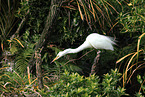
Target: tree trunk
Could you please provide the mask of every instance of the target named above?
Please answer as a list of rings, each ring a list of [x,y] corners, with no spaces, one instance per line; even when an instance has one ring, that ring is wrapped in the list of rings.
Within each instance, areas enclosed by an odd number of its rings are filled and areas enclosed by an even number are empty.
[[[51,4],[48,16],[47,17],[47,18],[44,29],[43,30],[40,38],[38,42],[35,47],[35,51],[36,51],[40,48],[41,48],[43,44],[44,44],[46,39],[48,40],[49,36],[50,38],[50,33],[51,31],[50,30],[53,24],[54,24],[57,17],[57,15],[59,12],[59,7],[60,7],[63,0],[51,0]],[[29,65],[33,66],[35,62],[34,55],[35,54],[33,54],[30,59],[29,61]]]
[[[63,0],[51,0],[51,4],[48,16],[47,17],[47,18],[44,29],[43,30],[40,38],[38,42],[35,47],[35,51],[32,55],[29,61],[29,65],[30,67],[34,66],[35,62],[36,64],[36,71],[38,83],[40,89],[44,88],[43,87],[42,75],[41,66],[42,62],[41,61],[41,50],[39,53],[38,51],[43,48],[42,46],[45,42],[46,38],[47,39],[47,41],[50,36],[50,32],[52,31],[48,31],[53,27],[51,26],[55,23],[55,19],[56,20],[60,5],[61,5],[62,1]],[[35,54],[35,59],[34,57]]]

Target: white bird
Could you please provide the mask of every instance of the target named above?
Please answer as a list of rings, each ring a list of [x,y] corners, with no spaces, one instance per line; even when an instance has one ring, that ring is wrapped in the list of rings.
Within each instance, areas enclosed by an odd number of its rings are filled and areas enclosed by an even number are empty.
[[[84,43],[77,48],[73,49],[69,48],[63,51],[60,51],[51,63],[63,56],[70,53],[77,53],[85,49],[90,48],[100,49],[113,50],[111,51],[115,50],[113,48],[113,44],[116,44],[112,37],[101,35],[97,33],[93,33],[89,35],[88,35]]]

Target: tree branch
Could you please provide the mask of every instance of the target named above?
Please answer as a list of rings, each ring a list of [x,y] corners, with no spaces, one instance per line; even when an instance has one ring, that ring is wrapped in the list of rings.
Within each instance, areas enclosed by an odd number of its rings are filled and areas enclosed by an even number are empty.
[[[94,62],[91,69],[91,73],[90,73],[90,76],[95,73],[98,72],[99,69],[99,66],[97,66],[99,59],[101,51],[99,51],[97,52],[97,56],[94,58]],[[97,70],[97,71],[96,70]],[[96,72],[95,71],[96,71]]]

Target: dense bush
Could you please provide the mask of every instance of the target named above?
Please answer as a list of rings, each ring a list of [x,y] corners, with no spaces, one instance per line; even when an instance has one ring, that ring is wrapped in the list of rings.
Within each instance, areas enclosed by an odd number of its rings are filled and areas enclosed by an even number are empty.
[[[125,89],[118,85],[117,85],[120,79],[121,74],[119,73],[118,72],[116,68],[115,70],[111,70],[111,72],[110,74],[108,73],[103,76],[103,80],[101,81],[99,77],[99,76],[92,75],[89,77],[80,76],[78,73],[73,73],[71,74],[68,72],[66,70],[60,79],[53,87],[50,87],[50,94],[48,94],[52,97],[60,97],[58,96],[67,97],[71,97],[69,96],[78,97],[101,97],[105,96],[110,97],[120,97],[121,95],[125,95]]]

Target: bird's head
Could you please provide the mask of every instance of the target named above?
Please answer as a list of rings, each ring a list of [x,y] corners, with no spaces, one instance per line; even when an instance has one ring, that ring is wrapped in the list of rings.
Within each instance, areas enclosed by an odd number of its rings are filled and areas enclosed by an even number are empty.
[[[60,51],[57,55],[53,60],[51,63],[65,55],[69,53],[71,53],[72,49],[67,49],[63,51]]]

